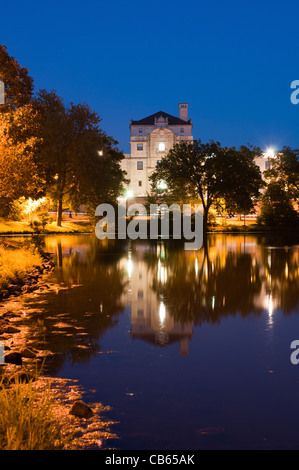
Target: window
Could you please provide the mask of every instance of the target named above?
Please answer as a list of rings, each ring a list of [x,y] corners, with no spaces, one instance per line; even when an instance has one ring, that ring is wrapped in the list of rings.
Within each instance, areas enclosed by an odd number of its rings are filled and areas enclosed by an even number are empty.
[[[138,317],[143,317],[144,313],[143,309],[139,309],[141,310],[138,310]]]
[[[139,181],[139,187],[142,187],[142,181]]]
[[[184,128],[181,128],[180,131],[182,133],[184,133]]]
[[[166,148],[165,142],[164,144],[163,142],[158,144],[160,145],[158,147],[160,152],[164,152]]]
[[[270,161],[266,161],[265,164],[265,169],[267,169],[265,170],[270,169]]]
[[[137,149],[138,151],[142,151],[143,149],[143,144],[137,144]]]
[[[138,299],[143,299],[143,290],[138,290]]]
[[[143,162],[142,161],[138,161],[137,164],[137,170],[143,170]]]
[[[139,134],[142,134],[142,128],[139,128]]]

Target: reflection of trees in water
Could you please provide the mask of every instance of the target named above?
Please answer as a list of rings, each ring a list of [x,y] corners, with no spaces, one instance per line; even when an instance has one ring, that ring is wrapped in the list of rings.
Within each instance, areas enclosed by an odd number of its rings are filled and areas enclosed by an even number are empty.
[[[257,269],[252,266],[250,254],[242,254],[235,256],[228,254],[224,264],[217,257],[212,263],[207,253],[199,260],[199,256],[191,261],[184,253],[179,253],[170,261],[167,281],[164,286],[154,283],[153,289],[163,296],[170,313],[176,320],[184,323],[191,321],[197,324],[206,321],[214,323],[220,321],[221,317],[239,313],[244,316],[255,310],[254,301],[255,297],[260,291],[261,283]],[[255,274],[255,282],[251,278],[253,270]]]
[[[87,361],[97,348],[98,342],[102,335],[117,322],[117,314],[123,312],[126,302],[128,277],[121,267],[120,259],[127,258],[129,248],[132,257],[145,264],[147,270],[151,271],[151,284],[147,288],[153,290],[159,301],[163,300],[168,312],[177,323],[196,323],[208,322],[217,323],[224,317],[239,314],[244,317],[252,313],[258,315],[267,308],[267,301],[270,297],[274,309],[282,308],[285,313],[293,312],[298,306],[299,294],[298,286],[299,268],[298,249],[286,248],[278,240],[253,237],[213,235],[209,237],[207,246],[196,253],[185,251],[182,243],[178,241],[158,242],[133,242],[111,241],[101,242],[94,237],[69,236],[65,237],[53,237],[46,241],[46,250],[56,253],[60,265],[53,274],[53,281],[67,289],[58,290],[56,295],[51,292],[43,294],[42,298],[45,302],[41,311],[28,317],[29,336],[44,348],[60,354],[51,367],[52,371],[60,368],[66,357],[70,357],[72,361]],[[30,299],[29,306],[40,310],[39,300]],[[280,248],[274,249],[277,244]]]
[[[258,315],[266,308],[266,296],[270,295],[275,308],[282,308],[285,314],[294,310],[298,307],[299,296],[298,283],[299,270],[297,249],[269,249],[254,242],[254,249],[247,251],[245,237],[243,247],[241,241],[244,237],[239,237],[240,244],[234,252],[227,248],[217,251],[215,244],[218,238],[212,235],[207,246],[195,254],[186,252],[182,250],[170,250],[166,247],[164,259],[160,261],[156,258],[148,256],[145,260],[149,268],[158,270],[158,265],[162,262],[167,272],[167,279],[163,284],[156,275],[152,288],[160,297],[162,296],[170,314],[179,322],[185,323],[191,321],[197,324],[205,321],[214,323],[220,321],[221,317],[239,314],[244,317],[252,313]]]
[[[299,303],[299,254],[297,249],[291,248],[278,249],[274,248],[268,248],[263,253],[264,276],[263,280],[267,291],[272,297],[276,301],[277,307],[282,309],[284,313],[290,313],[293,311],[298,309]]]
[[[57,293],[47,292],[35,302],[31,299],[27,307],[40,309],[40,300],[44,301],[42,311],[34,313],[27,321],[30,339],[44,349],[48,349],[58,354],[51,366],[51,371],[59,369],[67,356],[74,362],[87,361],[98,348],[98,341],[106,331],[117,323],[116,315],[122,313],[125,306],[122,298],[127,282],[122,271],[118,268],[118,263],[123,251],[108,249],[98,249],[91,243],[84,247],[75,245],[75,239],[71,238],[69,246],[58,241],[57,251],[62,255],[62,266],[56,269],[52,281],[59,283]]]

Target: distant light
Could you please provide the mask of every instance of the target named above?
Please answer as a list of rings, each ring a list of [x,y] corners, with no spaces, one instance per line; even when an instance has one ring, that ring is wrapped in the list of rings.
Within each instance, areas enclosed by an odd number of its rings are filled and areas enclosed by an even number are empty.
[[[161,180],[162,181],[159,181],[158,185],[158,189],[167,189],[167,185],[165,181]]]
[[[269,295],[268,300],[268,311],[270,318],[273,314],[273,309],[274,311],[273,304],[273,300],[272,295]]]
[[[166,148],[166,147],[165,143],[159,143],[159,150],[160,152],[164,152]]]
[[[164,324],[166,317],[166,307],[164,303],[162,301],[160,304],[159,311],[159,315],[160,323],[163,324]]]
[[[157,277],[158,281],[162,284],[165,284],[167,280],[167,268],[162,264],[160,259],[159,258],[158,266],[158,270]]]
[[[126,198],[129,199],[133,198],[134,194],[132,190],[128,190],[126,193]]]
[[[103,156],[103,151],[102,150],[98,152],[99,156]]]
[[[267,158],[274,158],[275,156],[275,150],[271,147],[270,147],[266,149],[265,156]]]
[[[127,271],[129,279],[132,277],[133,269],[133,263],[130,251],[128,254],[127,265]]]
[[[195,271],[196,277],[198,275],[199,269],[198,264],[198,260],[196,257],[195,262]]]

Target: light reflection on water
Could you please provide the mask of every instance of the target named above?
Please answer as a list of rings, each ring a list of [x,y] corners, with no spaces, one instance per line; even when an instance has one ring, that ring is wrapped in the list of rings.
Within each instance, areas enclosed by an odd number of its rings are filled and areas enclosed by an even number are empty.
[[[49,372],[61,376],[78,379],[86,388],[96,390],[96,399],[113,407],[112,415],[119,423],[120,440],[113,444],[117,447],[131,449],[267,448],[298,448],[296,415],[299,411],[299,370],[290,363],[290,343],[299,336],[298,302],[299,298],[299,251],[294,240],[261,236],[219,235],[209,235],[207,246],[197,252],[184,251],[183,244],[168,242],[100,242],[92,236],[49,236],[45,238],[45,249],[55,254],[58,266],[50,280],[67,288],[54,294],[50,292],[42,295],[41,313],[28,320],[32,335],[36,340],[59,355]],[[39,298],[28,300],[28,306],[38,305]],[[40,332],[37,320],[41,320],[44,328]],[[59,329],[56,324],[62,319],[64,323]]]

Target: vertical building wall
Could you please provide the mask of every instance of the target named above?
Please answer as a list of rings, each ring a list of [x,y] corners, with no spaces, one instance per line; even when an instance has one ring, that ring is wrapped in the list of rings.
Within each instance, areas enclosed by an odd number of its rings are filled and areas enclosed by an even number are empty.
[[[131,153],[123,160],[122,167],[127,173],[127,177],[130,181],[127,188],[133,195],[133,197],[143,197],[151,192],[151,188],[149,178],[156,166],[158,161],[162,159],[175,144],[184,141],[193,142],[191,121],[188,121],[188,105],[183,103],[179,105],[180,118],[176,118],[163,112],[155,113],[157,114],[145,119],[146,120],[152,118],[152,124],[143,124],[136,122],[130,124],[131,138],[130,142],[131,148]]]

